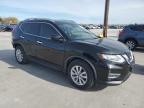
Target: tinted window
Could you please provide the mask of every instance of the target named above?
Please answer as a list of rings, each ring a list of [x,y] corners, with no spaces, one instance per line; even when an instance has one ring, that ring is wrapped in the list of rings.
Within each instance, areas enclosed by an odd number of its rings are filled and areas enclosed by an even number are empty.
[[[28,33],[35,35],[39,35],[40,28],[40,24],[38,23],[23,23],[21,27],[21,30],[22,28],[23,32]]]
[[[137,25],[139,26],[134,26],[130,27],[132,30],[137,31],[144,31],[144,26],[142,25]]]
[[[49,38],[49,37],[54,36],[58,36],[60,34],[49,24],[42,24],[41,26],[41,30],[40,34],[41,36]]]

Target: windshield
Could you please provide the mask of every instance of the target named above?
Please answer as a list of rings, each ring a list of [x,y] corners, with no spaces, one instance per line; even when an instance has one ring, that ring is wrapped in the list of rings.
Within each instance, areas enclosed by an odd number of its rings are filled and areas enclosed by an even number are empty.
[[[68,38],[70,38],[72,40],[87,39],[94,39],[98,37],[93,33],[85,29],[79,25],[77,24],[73,24],[67,23],[69,24],[65,23],[62,23],[64,24],[58,24],[59,28],[63,30],[62,31],[66,34],[67,34]]]

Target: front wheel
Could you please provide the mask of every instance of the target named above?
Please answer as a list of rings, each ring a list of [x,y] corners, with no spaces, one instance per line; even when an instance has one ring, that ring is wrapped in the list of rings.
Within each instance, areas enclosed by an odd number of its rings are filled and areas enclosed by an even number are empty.
[[[89,65],[89,64],[81,60],[76,60],[71,63],[70,64],[68,68],[68,73],[69,79],[73,86],[79,89],[86,89],[90,88],[94,86],[95,79],[94,78],[94,74],[92,69]]]

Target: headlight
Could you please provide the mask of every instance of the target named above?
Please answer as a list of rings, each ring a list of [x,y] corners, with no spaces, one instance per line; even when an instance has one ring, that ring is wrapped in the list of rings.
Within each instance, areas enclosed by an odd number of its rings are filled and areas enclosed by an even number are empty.
[[[127,54],[122,55],[129,64],[134,60],[134,57],[132,51],[130,51],[130,54],[126,55]]]
[[[134,58],[134,56],[131,50],[130,53],[130,62],[132,62]]]
[[[124,63],[125,61],[125,59],[120,55],[114,55],[102,54],[102,58],[109,61],[117,63]]]

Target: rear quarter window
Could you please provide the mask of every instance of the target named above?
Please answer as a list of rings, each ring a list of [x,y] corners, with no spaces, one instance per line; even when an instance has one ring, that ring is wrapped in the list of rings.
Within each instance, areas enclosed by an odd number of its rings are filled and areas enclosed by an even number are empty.
[[[26,33],[34,35],[39,35],[40,29],[40,24],[38,23],[31,22],[27,22],[22,24],[21,25],[20,27],[23,32]]]

